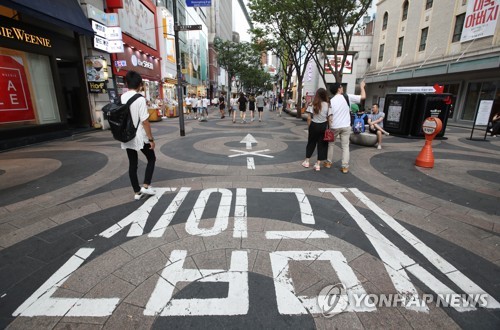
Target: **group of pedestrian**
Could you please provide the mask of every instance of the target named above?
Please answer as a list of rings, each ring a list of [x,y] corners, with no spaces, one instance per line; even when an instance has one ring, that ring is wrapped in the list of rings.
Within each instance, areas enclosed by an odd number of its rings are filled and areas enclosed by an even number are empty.
[[[208,108],[210,101],[205,95],[201,96],[201,95],[196,96],[196,94],[188,94],[185,99],[186,109],[186,113],[187,119],[191,119],[191,114],[194,113],[194,119],[201,121],[206,121],[208,118]]]
[[[332,166],[334,142],[328,142],[324,141],[325,130],[328,128],[332,129],[334,133],[335,141],[340,140],[340,144],[342,152],[340,171],[345,174],[349,172],[350,150],[349,151],[350,136],[352,131],[351,122],[351,104],[357,104],[366,99],[365,83],[363,80],[360,84],[361,95],[345,94],[342,84],[336,83],[331,85],[330,91],[333,96],[329,99],[327,90],[323,88],[318,89],[314,97],[312,104],[305,109],[308,114],[308,140],[306,148],[306,157],[301,166],[308,168],[310,165],[310,158],[317,147],[317,160],[314,166],[314,171],[320,171],[322,161],[324,167],[329,168]],[[372,112],[368,117],[369,132],[377,135],[378,144],[376,149],[381,149],[382,141],[382,135],[390,135],[383,128],[384,113],[379,111],[378,104],[373,104],[372,108]]]
[[[225,111],[226,105],[228,108],[229,115],[232,119],[232,123],[236,123],[236,115],[237,111],[239,111],[241,123],[247,123],[247,110],[250,112],[249,117],[249,121],[252,122],[256,119],[255,110],[257,110],[259,123],[263,121],[263,113],[266,102],[264,97],[259,90],[256,97],[254,93],[250,93],[246,96],[242,91],[239,95],[235,94],[231,99],[230,97],[228,107],[226,101],[225,94],[221,93],[219,100],[219,108],[221,119],[225,118]]]

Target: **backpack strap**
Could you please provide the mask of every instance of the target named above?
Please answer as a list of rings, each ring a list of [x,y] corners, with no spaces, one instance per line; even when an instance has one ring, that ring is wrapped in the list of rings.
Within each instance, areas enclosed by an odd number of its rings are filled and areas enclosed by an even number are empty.
[[[131,104],[137,100],[138,98],[142,97],[142,94],[138,93],[137,93],[129,99],[126,104],[129,108],[129,112],[131,115],[130,108]],[[135,129],[137,130],[141,122],[140,119],[140,115],[139,115],[138,119],[138,123],[136,127],[135,125]]]
[[[342,94],[345,99],[347,104],[350,110],[350,104],[348,95],[345,93]]]

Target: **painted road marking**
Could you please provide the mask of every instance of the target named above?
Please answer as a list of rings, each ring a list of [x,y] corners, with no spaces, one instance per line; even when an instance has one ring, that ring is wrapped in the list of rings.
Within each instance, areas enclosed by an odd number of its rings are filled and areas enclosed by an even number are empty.
[[[247,168],[252,170],[256,169],[255,168],[254,158],[252,157],[247,157]]]
[[[392,217],[384,211],[359,190],[355,188],[350,188],[351,192],[363,203],[376,214],[390,227],[398,234],[409,243],[437,268],[466,293],[470,295],[475,294],[486,294],[486,292],[478,286],[457,269],[419,239],[407,230]],[[493,298],[492,296],[488,295],[488,308],[500,308],[500,303]]]
[[[72,273],[80,267],[83,262],[87,259],[94,250],[93,248],[81,248],[43,284],[19,307],[14,311],[13,316],[25,316],[29,317],[38,316],[76,316],[101,317],[111,315],[119,301],[119,298],[51,298],[57,289],[62,286]]]
[[[165,192],[171,192],[176,190],[178,188],[155,188],[156,194],[152,196],[142,205],[135,211],[128,216],[106,230],[100,233],[99,236],[107,238],[111,237],[129,225],[131,226],[127,235],[129,237],[135,237],[143,235],[145,224],[153,207],[158,201]]]
[[[186,250],[173,250],[168,261],[144,310],[144,315],[148,315],[153,316],[159,314],[162,316],[209,315],[243,315],[248,313],[249,307],[248,260],[248,251],[233,251],[231,254],[231,263],[228,271],[217,269],[187,269],[183,268],[187,254]],[[178,282],[195,282],[193,281],[208,282],[225,282],[229,284],[227,298],[195,299],[173,299],[174,289]]]
[[[287,193],[294,193],[299,203],[300,210],[301,216],[301,222],[305,224],[315,224],[314,216],[310,202],[303,190],[304,189],[298,188],[262,188],[263,193],[264,192]]]
[[[258,144],[256,143],[258,143],[255,139],[251,134],[247,134],[240,142],[240,143],[244,143],[246,144],[246,148],[247,150],[251,150],[252,148],[252,143]]]
[[[230,151],[236,152],[240,154],[230,155],[227,157],[231,158],[241,156],[251,155],[256,156],[271,158],[274,158],[274,156],[270,155],[261,154],[259,153],[270,151],[270,149],[267,149],[255,151],[246,151],[240,150],[230,149]]]
[[[275,284],[275,290],[277,303],[280,314],[292,315],[301,314],[321,314],[323,311],[317,303],[318,297],[297,296],[290,272],[289,267],[289,261],[314,261],[316,260],[329,261],[332,267],[336,272],[340,281],[344,284],[346,291],[342,300],[345,301],[353,301],[353,294],[361,295],[366,293],[361,283],[357,278],[354,272],[341,252],[337,251],[278,251],[270,253],[271,263]],[[348,304],[348,306],[337,306],[340,307],[346,307],[346,311],[366,312],[375,311],[376,307],[360,306],[354,306],[354,304]]]
[[[188,251],[174,250],[169,258],[155,289],[151,294],[145,315],[241,315],[248,312],[248,251],[232,251],[230,270],[212,269],[183,269]],[[403,303],[404,308],[428,312],[425,300],[421,300],[407,272],[411,273],[436,294],[455,294],[455,292],[412,259],[380,233],[349,201],[344,195],[349,190],[342,188],[318,188],[322,192],[329,192],[356,222],[373,246],[384,265],[389,278],[398,292],[413,304]],[[12,316],[54,316],[96,317],[112,315],[120,298],[53,298],[54,293],[85,261],[95,249],[82,247],[14,312]],[[274,276],[278,310],[283,314],[321,313],[316,297],[295,296],[293,281],[288,267],[291,260],[329,260],[346,290],[346,296],[349,302],[354,294],[362,296],[367,294],[340,251],[277,251],[270,253],[271,265]],[[484,293],[488,303],[484,308],[499,309],[500,305],[496,300],[407,230],[356,188],[349,191],[424,256],[456,285],[466,293],[458,304],[451,305],[459,312],[475,310],[465,299],[467,295]],[[187,234],[205,237],[216,235],[227,230],[233,195],[230,189],[210,188],[201,191],[185,224]],[[229,293],[227,298],[207,299],[171,299],[175,284],[180,281],[229,282]],[[143,232],[149,216],[149,212],[165,192],[174,192],[178,188],[157,188],[157,194],[125,218],[101,233],[102,237],[109,238],[130,225],[127,236],[134,237]],[[247,237],[247,189],[237,187],[234,220],[234,238]],[[181,187],[178,193],[158,221],[150,234],[154,237],[164,233],[190,191],[189,187]],[[302,224],[315,224],[313,210],[302,188],[262,188],[262,193],[294,193],[299,204]],[[329,236],[324,231],[311,229],[303,231],[266,231],[266,239],[301,238],[321,239]],[[199,228],[208,201],[212,194],[221,194],[216,218],[212,228]],[[371,311],[375,309],[374,305],[349,305],[348,311]]]

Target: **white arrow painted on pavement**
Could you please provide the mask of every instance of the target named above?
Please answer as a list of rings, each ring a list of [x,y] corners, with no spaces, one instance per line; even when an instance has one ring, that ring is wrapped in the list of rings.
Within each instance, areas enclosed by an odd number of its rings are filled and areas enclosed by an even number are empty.
[[[256,143],[258,143],[255,139],[251,134],[247,134],[240,142],[240,143],[244,143],[246,144],[246,148],[247,150],[251,150],[252,148],[252,143],[258,144]]]

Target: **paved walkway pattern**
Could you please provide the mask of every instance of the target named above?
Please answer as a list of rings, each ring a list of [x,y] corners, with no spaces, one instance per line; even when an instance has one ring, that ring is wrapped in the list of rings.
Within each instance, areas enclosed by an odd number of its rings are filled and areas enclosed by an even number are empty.
[[[386,136],[382,150],[351,145],[350,174],[339,172],[341,151],[336,144],[333,167],[316,172],[302,167],[307,137],[305,121],[265,111],[264,121],[242,124],[218,119],[214,110],[207,122],[186,121],[186,137],[179,137],[178,118],[151,123],[157,143],[157,161],[153,181],[157,195],[135,202],[129,182],[127,156],[108,131],[97,131],[51,142],[0,153],[0,328],[17,329],[269,328],[278,329],[479,328],[500,329],[500,138],[484,141],[469,141],[470,130],[448,126],[445,140],[434,141],[435,168],[431,169],[415,168],[414,161],[425,141]],[[393,304],[380,301],[381,297],[397,298]],[[146,165],[140,155],[139,178]]]

